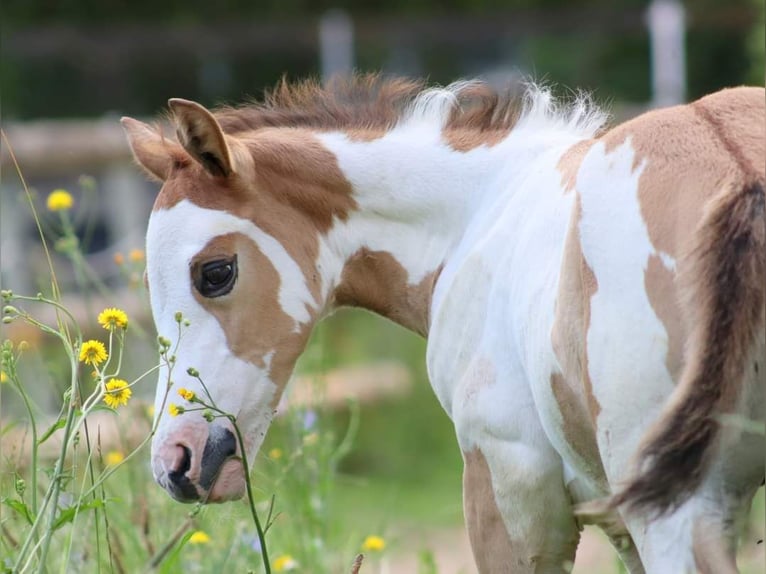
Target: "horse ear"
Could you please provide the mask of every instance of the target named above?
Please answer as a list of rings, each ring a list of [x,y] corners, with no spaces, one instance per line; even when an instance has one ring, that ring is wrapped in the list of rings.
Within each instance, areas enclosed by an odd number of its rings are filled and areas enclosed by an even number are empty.
[[[168,103],[174,117],[178,139],[181,144],[192,157],[196,160],[213,176],[230,176],[233,170],[230,151],[223,132],[220,126],[211,112],[198,103],[186,100],[173,98]]]
[[[168,178],[173,165],[172,154],[168,144],[157,131],[147,124],[129,117],[122,117],[121,123],[125,132],[135,160],[147,173],[151,177],[163,182]]]

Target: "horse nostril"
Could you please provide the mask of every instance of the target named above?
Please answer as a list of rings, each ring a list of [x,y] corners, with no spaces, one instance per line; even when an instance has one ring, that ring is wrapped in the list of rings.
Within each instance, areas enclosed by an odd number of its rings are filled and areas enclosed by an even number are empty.
[[[173,496],[180,501],[188,501],[197,500],[199,497],[197,490],[191,482],[186,474],[191,468],[191,450],[187,447],[183,445],[176,445],[176,457],[173,462],[172,467],[167,474],[169,482],[169,487]]]
[[[230,457],[236,454],[237,443],[233,434],[230,430],[220,427],[211,427],[211,431],[205,446],[201,463],[200,485],[205,489],[209,489],[217,476],[225,460]]]
[[[183,475],[190,470],[191,464],[191,450],[187,446],[181,445],[177,445],[177,448],[181,448],[183,453],[178,461],[177,467],[170,472],[175,473]]]

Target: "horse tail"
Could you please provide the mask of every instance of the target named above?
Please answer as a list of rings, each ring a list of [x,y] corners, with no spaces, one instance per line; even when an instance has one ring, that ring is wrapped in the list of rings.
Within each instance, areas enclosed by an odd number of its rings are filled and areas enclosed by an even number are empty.
[[[763,181],[758,179],[740,187],[730,187],[711,200],[694,238],[693,248],[688,256],[686,269],[680,277],[685,304],[691,319],[685,366],[679,383],[660,417],[644,438],[638,452],[638,470],[625,487],[612,498],[610,506],[626,505],[626,509],[661,514],[678,507],[689,498],[701,483],[714,457],[721,429],[720,415],[735,410],[744,384],[746,363],[758,336],[763,334],[766,315],[766,213]]]

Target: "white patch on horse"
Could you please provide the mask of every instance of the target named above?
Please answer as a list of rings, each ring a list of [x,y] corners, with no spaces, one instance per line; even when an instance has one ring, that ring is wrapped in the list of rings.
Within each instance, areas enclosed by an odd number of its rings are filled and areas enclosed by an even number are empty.
[[[670,271],[675,272],[676,270],[676,262],[674,258],[669,254],[660,250],[658,254],[664,266]]]

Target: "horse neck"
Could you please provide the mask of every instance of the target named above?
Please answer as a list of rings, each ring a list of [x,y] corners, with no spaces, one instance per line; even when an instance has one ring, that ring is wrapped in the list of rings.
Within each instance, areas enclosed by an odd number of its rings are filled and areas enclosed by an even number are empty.
[[[330,306],[358,306],[373,311],[425,336],[428,331],[431,296],[441,268],[459,243],[473,216],[491,194],[492,182],[508,164],[507,150],[500,144],[493,146],[478,146],[466,151],[458,151],[447,145],[440,129],[413,126],[390,131],[381,137],[367,141],[352,140],[346,134],[332,133],[320,135],[322,142],[336,157],[340,169],[352,187],[356,208],[344,221],[338,221],[324,238],[320,254],[320,264]]]

